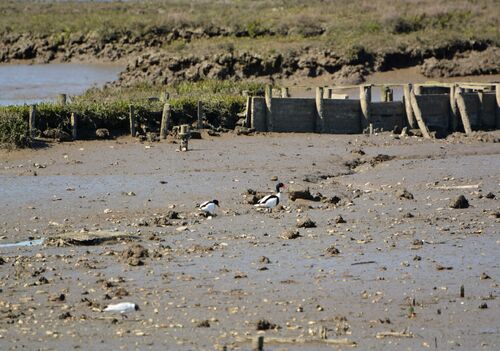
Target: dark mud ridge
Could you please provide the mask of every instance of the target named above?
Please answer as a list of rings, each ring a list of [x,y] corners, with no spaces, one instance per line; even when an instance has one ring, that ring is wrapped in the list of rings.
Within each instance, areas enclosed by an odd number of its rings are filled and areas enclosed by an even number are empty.
[[[396,50],[373,52],[366,51],[363,47],[354,47],[348,54],[340,55],[333,50],[304,48],[265,56],[251,52],[223,51],[209,55],[193,54],[185,55],[179,54],[175,56],[162,50],[162,46],[178,39],[186,41],[205,37],[228,36],[251,36],[247,33],[218,29],[205,30],[185,29],[162,33],[149,33],[142,37],[126,35],[103,38],[90,35],[73,35],[68,38],[38,37],[31,35],[17,35],[5,36],[0,44],[0,62],[7,62],[15,60],[31,60],[37,62],[68,62],[74,60],[88,60],[115,61],[129,59],[127,67],[120,77],[119,85],[129,85],[139,81],[146,81],[156,84],[166,84],[186,80],[195,81],[207,78],[226,79],[241,79],[263,77],[274,79],[297,77],[314,77],[329,74],[337,84],[357,84],[363,82],[366,76],[373,72],[421,65],[422,73],[430,78],[483,74],[495,74],[500,72],[500,50],[497,45],[488,41],[457,41],[433,47],[403,47]],[[263,33],[268,36],[277,33]]]

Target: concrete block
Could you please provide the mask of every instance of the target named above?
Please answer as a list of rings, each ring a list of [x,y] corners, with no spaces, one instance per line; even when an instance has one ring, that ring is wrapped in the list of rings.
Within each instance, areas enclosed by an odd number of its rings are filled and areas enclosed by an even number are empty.
[[[417,101],[421,111],[422,117],[429,130],[434,131],[438,131],[447,134],[450,128],[449,118],[450,114],[450,99],[448,95],[440,94],[425,94],[416,96]]]
[[[392,131],[395,126],[403,127],[406,126],[406,118],[405,107],[402,101],[394,101],[392,102],[373,102],[370,104],[371,116],[371,120],[374,128],[382,129],[385,131]]]
[[[483,93],[482,105],[481,114],[481,120],[482,128],[488,130],[496,128],[496,122],[495,118],[496,112],[496,98],[495,93]]]
[[[264,97],[252,97],[251,104],[251,126],[257,131],[263,131],[261,132],[267,131],[266,114],[266,102]]]
[[[326,100],[323,100],[323,126],[322,131],[323,133],[342,134],[354,134],[362,132],[361,125],[361,106],[359,100],[340,100],[332,99]]]
[[[275,132],[315,132],[316,114],[316,104],[315,99],[287,98],[273,98],[272,102],[273,106],[273,124]]]

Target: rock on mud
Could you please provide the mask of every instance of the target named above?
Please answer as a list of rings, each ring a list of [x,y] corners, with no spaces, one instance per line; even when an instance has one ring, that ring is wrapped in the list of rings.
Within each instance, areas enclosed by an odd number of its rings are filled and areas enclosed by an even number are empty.
[[[340,254],[340,251],[333,245],[332,245],[326,249],[325,252],[325,256],[331,257]]]
[[[300,220],[296,223],[297,228],[312,228],[316,227],[316,223],[309,218],[305,218]]]
[[[265,319],[260,319],[262,320],[258,320],[256,324],[256,330],[266,330],[275,329],[279,329],[279,327],[275,324]]]
[[[301,237],[301,236],[298,230],[297,230],[292,229],[284,231],[281,235],[281,238],[289,240],[294,239]]]
[[[450,205],[451,208],[458,209],[464,209],[469,207],[469,203],[467,199],[466,199],[464,195],[460,195],[455,200],[454,199]]]
[[[403,189],[397,192],[397,197],[401,199],[406,199],[413,200],[414,198],[413,194],[411,193],[406,189]]]
[[[302,186],[298,185],[290,185],[288,192],[290,200],[294,201],[297,199],[301,199],[313,201],[318,201],[321,199],[320,198],[311,194],[309,188],[307,187]]]
[[[95,133],[97,138],[100,139],[108,139],[110,136],[109,130],[105,128],[98,128]]]

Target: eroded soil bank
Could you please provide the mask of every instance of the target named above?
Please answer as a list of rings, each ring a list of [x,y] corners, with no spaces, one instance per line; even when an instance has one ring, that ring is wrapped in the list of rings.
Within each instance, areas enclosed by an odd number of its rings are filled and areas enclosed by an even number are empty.
[[[396,138],[389,134],[363,136],[295,134],[207,137],[191,141],[191,152],[176,153],[178,145],[169,143],[142,143],[126,138],[111,141],[63,143],[36,150],[0,151],[0,244],[37,238],[49,238],[77,231],[81,236],[97,230],[115,231],[129,236],[129,240],[79,243],[57,240],[42,246],[0,248],[0,343],[2,350],[29,349],[123,349],[127,350],[200,349],[250,350],[251,344],[240,340],[262,334],[270,341],[272,337],[314,339],[315,343],[280,345],[266,342],[266,350],[332,349],[319,339],[325,330],[329,339],[346,338],[364,350],[438,349],[497,350],[500,344],[498,312],[499,236],[500,144],[489,142],[499,137],[498,132],[467,137],[460,135],[443,140],[426,141],[416,137]],[[284,199],[283,206],[270,213],[258,212],[249,202],[248,188],[261,192],[272,191],[277,180],[288,184],[286,195],[298,187],[308,187],[316,201]],[[141,309],[124,319],[100,311],[107,304],[125,301],[138,303]],[[196,204],[214,197],[221,201],[219,215],[211,219],[197,215]],[[470,207],[458,209],[449,207],[459,195],[464,195]],[[293,229],[300,235],[282,234]],[[460,296],[460,286],[464,285],[464,297]],[[297,228],[298,221],[309,228]]]

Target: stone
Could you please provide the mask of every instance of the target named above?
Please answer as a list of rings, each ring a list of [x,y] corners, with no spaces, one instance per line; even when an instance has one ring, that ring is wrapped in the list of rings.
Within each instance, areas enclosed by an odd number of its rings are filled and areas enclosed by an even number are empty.
[[[456,209],[464,209],[469,207],[469,203],[467,199],[466,199],[464,195],[460,195],[455,200],[454,199],[450,205],[451,208]]]

